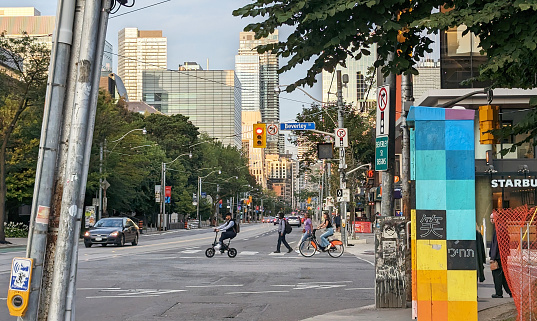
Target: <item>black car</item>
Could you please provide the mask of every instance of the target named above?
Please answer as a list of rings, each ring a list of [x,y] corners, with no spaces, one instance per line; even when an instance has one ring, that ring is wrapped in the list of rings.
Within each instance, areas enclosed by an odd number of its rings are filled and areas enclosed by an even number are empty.
[[[131,219],[124,217],[114,217],[110,218],[104,218],[100,220],[89,230],[84,233],[84,241],[85,247],[89,248],[94,244],[100,244],[104,246],[111,244],[122,246],[126,243],[130,242],[134,246],[138,244],[139,236],[139,228]]]

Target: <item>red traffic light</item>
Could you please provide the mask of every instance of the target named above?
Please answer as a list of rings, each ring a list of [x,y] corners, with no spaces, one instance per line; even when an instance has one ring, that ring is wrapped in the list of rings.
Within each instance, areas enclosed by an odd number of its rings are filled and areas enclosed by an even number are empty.
[[[372,170],[368,170],[367,173],[367,178],[374,178],[374,171]]]
[[[261,135],[259,134],[263,134],[263,130],[264,132],[263,128],[258,127],[257,129],[256,127],[256,134]]]

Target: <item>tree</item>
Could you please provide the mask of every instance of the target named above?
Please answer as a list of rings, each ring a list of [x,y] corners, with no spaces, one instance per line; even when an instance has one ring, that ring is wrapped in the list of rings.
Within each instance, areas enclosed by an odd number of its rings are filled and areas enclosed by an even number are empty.
[[[249,17],[264,16],[263,21],[250,24],[245,27],[245,31],[254,31],[257,38],[266,37],[280,27],[290,25],[294,30],[285,41],[258,47],[258,53],[271,52],[289,59],[285,65],[279,69],[280,74],[312,59],[314,60],[305,77],[285,89],[290,92],[297,86],[306,84],[312,86],[316,81],[314,77],[323,70],[332,72],[338,64],[343,65],[348,55],[358,60],[364,55],[371,55],[370,49],[373,45],[377,45],[377,56],[376,67],[381,67],[384,74],[391,72],[399,74],[405,72],[418,73],[414,67],[418,61],[431,51],[432,40],[426,35],[427,27],[423,25],[417,25],[407,28],[412,22],[429,17],[432,11],[446,3],[442,0],[414,1],[403,0],[365,1],[339,0],[335,1],[316,0],[312,1],[298,0],[282,1],[258,0],[232,12],[234,16]],[[404,30],[405,42],[399,44],[396,40],[400,30]],[[388,54],[400,50],[391,62],[387,62]]]
[[[45,44],[40,43],[26,34],[19,38],[7,38],[0,35],[0,64],[8,67],[3,72],[0,78],[0,88],[2,88],[0,99],[0,138],[1,142],[0,149],[0,243],[5,243],[4,223],[6,216],[6,209],[5,205],[7,192],[6,178],[7,168],[7,152],[11,142],[11,137],[15,130],[17,124],[28,108],[42,108],[44,99],[47,73],[50,57],[50,52]]]

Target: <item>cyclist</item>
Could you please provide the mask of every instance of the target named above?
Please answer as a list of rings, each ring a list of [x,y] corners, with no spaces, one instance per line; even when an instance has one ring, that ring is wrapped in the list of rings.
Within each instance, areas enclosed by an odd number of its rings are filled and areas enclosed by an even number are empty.
[[[320,236],[321,241],[319,245],[323,251],[327,251],[324,249],[330,244],[328,240],[328,237],[333,235],[334,233],[334,229],[333,229],[331,221],[329,217],[329,214],[325,213],[323,215],[323,223],[318,226],[317,229],[320,229],[325,228],[325,232]]]
[[[236,237],[235,226],[235,222],[231,217],[231,213],[227,212],[225,216],[226,221],[220,226],[214,229],[216,231],[214,232],[222,231],[222,233],[220,237],[219,242],[215,249],[220,251],[223,252],[223,241],[226,239],[232,239]]]
[[[298,242],[296,251],[299,252],[298,248],[303,241],[306,240],[310,235],[311,237],[312,229],[312,222],[308,213],[304,214],[304,218],[305,216],[304,223],[303,234],[300,241]]]

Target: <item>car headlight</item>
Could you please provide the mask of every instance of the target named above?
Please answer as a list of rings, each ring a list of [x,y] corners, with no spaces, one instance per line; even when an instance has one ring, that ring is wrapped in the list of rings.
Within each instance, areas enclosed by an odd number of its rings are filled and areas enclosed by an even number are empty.
[[[115,232],[110,233],[110,236],[116,236],[120,233],[117,231],[113,231]]]
[[[90,232],[88,231],[87,230],[84,234],[85,237],[89,237],[90,236]]]

